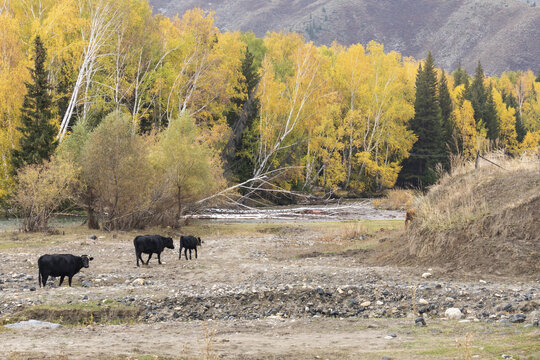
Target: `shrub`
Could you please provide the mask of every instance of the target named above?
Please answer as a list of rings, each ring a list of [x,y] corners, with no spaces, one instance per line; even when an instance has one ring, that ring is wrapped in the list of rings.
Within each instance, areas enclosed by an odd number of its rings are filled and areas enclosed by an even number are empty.
[[[54,158],[50,161],[46,161],[42,164],[28,165],[22,168],[18,172],[18,186],[13,201],[15,208],[19,211],[23,218],[22,229],[27,232],[48,230],[48,222],[55,210],[65,201],[71,199],[75,184],[76,172],[71,163],[60,161]]]

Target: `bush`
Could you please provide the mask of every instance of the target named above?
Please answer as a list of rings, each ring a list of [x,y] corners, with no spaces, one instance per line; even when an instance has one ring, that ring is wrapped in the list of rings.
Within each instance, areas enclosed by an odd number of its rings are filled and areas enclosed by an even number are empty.
[[[76,174],[75,168],[68,162],[59,161],[54,158],[50,161],[47,161],[42,164],[28,165],[22,168],[18,172],[18,186],[13,200],[13,204],[23,217],[23,222],[22,227],[25,232],[43,231],[48,229],[48,222],[54,212],[64,201],[72,199],[75,184]]]
[[[93,206],[102,218],[102,225],[105,230],[119,230],[144,227],[150,214],[149,209],[148,196],[154,175],[148,161],[148,151],[147,146],[152,141],[135,133],[129,116],[114,112],[107,116],[103,121],[90,135],[81,151],[80,159],[82,170],[82,178],[93,195]]]

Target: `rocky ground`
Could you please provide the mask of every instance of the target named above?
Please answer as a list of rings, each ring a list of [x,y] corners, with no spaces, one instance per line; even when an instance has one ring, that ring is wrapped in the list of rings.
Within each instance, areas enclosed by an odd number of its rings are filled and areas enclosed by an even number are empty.
[[[228,235],[216,234],[204,237],[198,260],[178,260],[178,252],[166,249],[162,257],[163,266],[154,257],[148,266],[136,266],[131,234],[102,234],[96,241],[79,235],[56,236],[54,241],[43,241],[34,246],[10,247],[2,251],[0,269],[0,318],[9,323],[26,311],[41,307],[50,314],[49,307],[60,309],[73,305],[107,309],[111,305],[137,309],[126,317],[100,324],[95,318],[61,329],[51,330],[45,335],[42,330],[18,330],[0,331],[0,337],[15,356],[51,356],[65,352],[72,358],[82,358],[92,352],[112,356],[138,356],[141,352],[169,357],[183,356],[206,357],[211,353],[217,356],[253,358],[322,356],[336,358],[366,353],[378,359],[390,348],[414,338],[411,328],[422,327],[421,315],[429,328],[435,324],[441,328],[450,308],[459,309],[456,316],[463,326],[484,326],[515,331],[527,331],[539,340],[538,321],[540,317],[540,283],[538,279],[495,278],[487,274],[456,278],[438,269],[380,267],[366,266],[363,260],[377,237],[362,236],[344,241],[334,229],[326,233],[311,227],[283,225]],[[43,253],[91,254],[95,259],[74,278],[73,288],[55,286],[38,288],[36,259]],[[155,335],[154,345],[139,349],[131,340],[146,333]],[[199,345],[192,344],[192,351],[185,348],[190,343],[179,341],[184,330],[199,335]],[[33,347],[35,336],[51,339],[47,346]],[[291,333],[291,338],[278,347],[272,338]],[[60,347],[54,345],[58,338],[74,338]],[[540,346],[528,351],[540,355]],[[397,335],[390,347],[391,335]]]

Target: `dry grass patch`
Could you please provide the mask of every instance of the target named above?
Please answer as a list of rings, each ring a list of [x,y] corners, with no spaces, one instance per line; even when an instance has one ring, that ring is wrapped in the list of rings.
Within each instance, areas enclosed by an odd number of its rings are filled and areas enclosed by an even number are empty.
[[[386,192],[384,197],[379,199],[374,199],[372,202],[375,207],[379,209],[392,210],[405,210],[413,207],[415,200],[415,192],[411,190],[399,189],[391,189]]]

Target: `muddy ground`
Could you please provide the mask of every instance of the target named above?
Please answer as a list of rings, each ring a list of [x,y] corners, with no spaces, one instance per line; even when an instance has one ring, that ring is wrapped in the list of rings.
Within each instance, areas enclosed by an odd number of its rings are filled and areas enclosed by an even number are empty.
[[[0,330],[1,357],[16,359],[68,358],[128,359],[176,358],[307,359],[320,358],[383,359],[444,359],[465,358],[466,352],[488,359],[509,355],[516,359],[535,359],[540,357],[540,330],[533,322],[540,317],[540,283],[538,279],[497,276],[486,274],[448,274],[443,269],[380,267],[366,264],[370,253],[392,231],[380,229],[402,227],[402,221],[373,222],[191,225],[182,232],[202,236],[204,243],[192,260],[178,259],[178,237],[174,238],[176,250],[165,249],[160,266],[154,256],[148,266],[136,266],[132,240],[136,233],[97,233],[99,239],[91,240],[87,228],[71,228],[63,234],[39,236],[5,232],[0,240],[0,318],[5,323],[34,318],[64,323],[61,329],[38,329]],[[91,254],[95,259],[74,278],[73,287],[55,285],[39,288],[37,280],[37,258],[44,253]],[[461,308],[463,320],[444,320],[445,310],[451,307]],[[422,314],[428,326],[415,326],[415,319]],[[429,271],[431,276],[423,279],[422,274]]]

